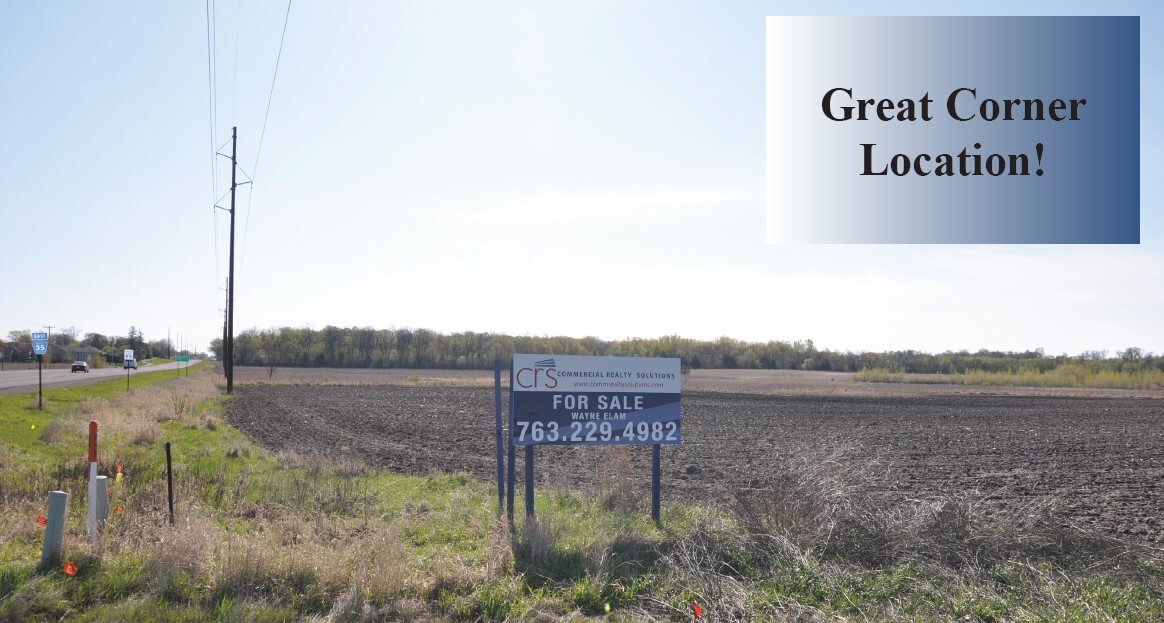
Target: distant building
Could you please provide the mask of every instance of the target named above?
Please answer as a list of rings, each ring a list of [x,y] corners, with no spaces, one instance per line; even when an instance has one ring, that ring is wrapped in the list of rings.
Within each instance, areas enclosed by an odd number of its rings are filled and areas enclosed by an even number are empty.
[[[0,360],[6,363],[19,362],[23,362],[33,357],[33,353],[31,347],[22,347],[14,345],[5,345],[0,351]]]
[[[88,346],[64,346],[52,344],[51,360],[54,362],[65,363],[70,363],[74,361],[83,361],[93,364],[99,356],[104,362],[105,353],[98,349]]]

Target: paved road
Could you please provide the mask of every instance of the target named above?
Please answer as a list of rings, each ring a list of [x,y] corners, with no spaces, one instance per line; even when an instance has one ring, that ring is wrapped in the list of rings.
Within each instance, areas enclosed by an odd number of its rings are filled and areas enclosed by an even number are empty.
[[[101,369],[93,369],[87,373],[78,372],[74,373],[67,369],[43,369],[43,388],[88,384],[119,377],[124,378],[128,372],[120,367],[108,367]],[[36,391],[38,382],[38,372],[36,368],[29,370],[22,364],[5,364],[6,369],[0,372],[0,393],[5,394]],[[135,370],[129,370],[128,375],[163,370],[174,370],[180,365],[184,367],[187,363],[172,362],[158,365],[142,366]],[[190,365],[196,364],[199,360],[191,360]]]

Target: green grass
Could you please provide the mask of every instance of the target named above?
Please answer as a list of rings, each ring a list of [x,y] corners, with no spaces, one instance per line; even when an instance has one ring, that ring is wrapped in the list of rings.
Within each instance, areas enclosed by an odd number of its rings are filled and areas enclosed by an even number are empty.
[[[0,398],[0,621],[358,621],[391,620],[503,621],[507,620],[690,621],[692,601],[701,604],[710,620],[885,621],[1164,621],[1164,567],[1157,553],[1067,530],[1052,516],[1045,523],[992,523],[948,510],[957,504],[884,509],[855,494],[843,504],[820,505],[839,496],[829,458],[806,453],[786,471],[790,484],[780,498],[741,499],[724,510],[681,504],[664,505],[661,530],[634,503],[585,491],[538,491],[538,521],[526,523],[520,496],[513,530],[496,516],[495,486],[457,474],[407,478],[332,456],[302,456],[264,451],[223,420],[221,398],[204,374],[176,380],[168,373],[142,373],[129,395],[117,381],[53,391],[46,413],[29,407],[27,395]],[[84,426],[91,417],[102,421],[102,472],[109,474],[120,464],[124,474],[115,502],[123,506],[96,544],[84,537]],[[41,532],[33,522],[50,487],[71,493],[64,555],[80,569],[74,578],[55,568],[38,571]],[[163,443],[170,442],[174,461],[176,522],[168,525]]]

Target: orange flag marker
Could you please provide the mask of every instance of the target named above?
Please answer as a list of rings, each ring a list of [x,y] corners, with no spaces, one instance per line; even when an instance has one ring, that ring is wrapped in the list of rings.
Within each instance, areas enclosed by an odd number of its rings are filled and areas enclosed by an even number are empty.
[[[703,610],[698,604],[693,602],[692,606],[693,608],[693,618],[699,618],[703,614]]]
[[[77,568],[72,561],[66,561],[63,569],[64,573],[71,576],[75,576],[77,572]]]
[[[118,504],[115,510],[116,513],[120,513],[124,510],[123,509],[122,505]]]
[[[39,515],[36,520],[36,524],[41,527],[47,527],[47,518],[43,515]]]

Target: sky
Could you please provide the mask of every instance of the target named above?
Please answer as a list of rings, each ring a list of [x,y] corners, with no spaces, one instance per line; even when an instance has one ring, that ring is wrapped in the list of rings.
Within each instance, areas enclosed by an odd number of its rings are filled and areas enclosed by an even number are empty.
[[[1162,95],[1162,10],[1152,2],[1018,2],[932,3],[614,1],[480,2],[296,2],[215,0],[211,3],[0,2],[0,233],[0,339],[10,331],[72,326],[81,334],[126,335],[133,325],[150,341],[170,336],[199,349],[221,336],[228,262],[229,213],[230,169],[231,127],[238,127],[238,186],[236,200],[236,331],[274,327],[364,326],[619,339],[677,334],[697,339],[813,340],[817,347],[852,351],[1031,350],[1054,354],[1136,347],[1164,354],[1164,200],[1157,170],[1164,142],[1159,115],[1141,114],[1141,233],[1139,245],[774,245],[765,243],[765,15],[1141,15],[1141,110],[1154,112]]]

